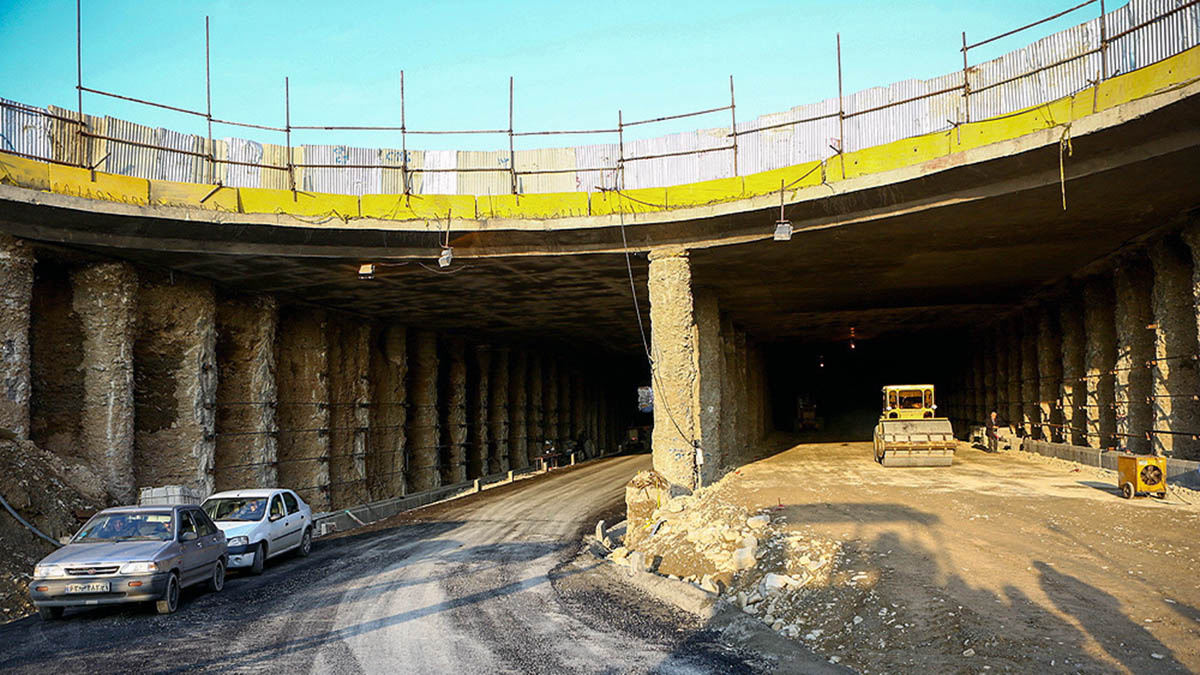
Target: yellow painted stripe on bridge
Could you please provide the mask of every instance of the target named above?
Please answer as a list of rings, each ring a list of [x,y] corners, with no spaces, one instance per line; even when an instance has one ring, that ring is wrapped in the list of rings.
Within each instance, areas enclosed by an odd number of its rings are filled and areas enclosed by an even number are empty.
[[[510,194],[475,197],[478,210],[478,217],[482,219],[493,218],[520,219],[546,219],[575,216],[590,216],[588,192],[562,192],[560,193],[532,193],[517,195]]]
[[[150,180],[150,204],[155,205],[196,208],[238,213],[238,190],[234,188],[209,185],[160,180]]]
[[[141,178],[101,172],[94,172],[81,168],[49,164],[50,190],[54,193],[142,206],[147,205],[149,198],[149,181]]]
[[[301,191],[261,188],[238,188],[241,211],[245,213],[270,213],[320,218],[337,218],[343,220],[360,217],[358,196]]]
[[[49,191],[51,185],[49,169],[51,164],[8,154],[0,153],[0,183],[44,191]]]
[[[444,219],[448,217],[470,219],[476,218],[476,198],[470,195],[390,194],[371,194],[360,197],[362,217],[392,220],[431,220]]]

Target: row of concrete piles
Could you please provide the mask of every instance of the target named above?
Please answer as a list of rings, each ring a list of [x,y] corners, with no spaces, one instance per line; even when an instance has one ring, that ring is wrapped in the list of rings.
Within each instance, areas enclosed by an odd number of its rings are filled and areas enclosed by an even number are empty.
[[[1200,273],[1200,225],[1194,225],[1148,241],[1044,294],[1019,313],[973,334],[955,386],[942,400],[954,418],[980,424],[993,409],[1002,422],[1014,424],[1027,437],[1077,445],[1200,460]]]
[[[694,283],[689,255],[685,249],[666,248],[652,251],[649,256],[650,344],[654,395],[653,468],[669,482],[673,493],[684,493],[712,483],[728,471],[749,462],[772,425],[769,388],[764,351],[747,333],[736,326],[721,308],[715,292]]]
[[[130,502],[142,486],[184,483],[206,493],[221,489],[282,485],[297,489],[317,509],[338,508],[425,490],[533,465],[549,441],[561,449],[570,438],[593,452],[614,450],[622,438],[625,413],[616,407],[613,383],[575,362],[530,349],[474,343],[462,337],[377,322],[316,307],[281,305],[275,297],[228,294],[206,281],[139,268],[126,263],[66,261],[37,253],[24,241],[0,238],[0,375],[5,389],[0,399],[0,428],[81,465],[114,502]]]

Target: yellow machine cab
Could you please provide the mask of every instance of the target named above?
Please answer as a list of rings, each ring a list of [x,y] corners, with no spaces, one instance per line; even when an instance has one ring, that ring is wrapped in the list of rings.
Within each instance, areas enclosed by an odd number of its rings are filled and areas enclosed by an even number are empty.
[[[936,417],[936,405],[933,385],[920,384],[916,385],[888,385],[883,387],[883,411],[880,418],[887,419],[927,419]]]

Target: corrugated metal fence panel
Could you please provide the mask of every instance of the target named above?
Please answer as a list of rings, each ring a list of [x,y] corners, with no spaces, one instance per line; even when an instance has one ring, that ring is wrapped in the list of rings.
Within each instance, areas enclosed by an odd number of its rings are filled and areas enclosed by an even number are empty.
[[[108,144],[108,159],[107,164],[109,172],[149,179],[156,178],[158,166],[159,152],[153,148],[110,140]],[[135,123],[106,116],[107,135],[112,138],[137,142],[143,144],[156,145],[156,129]]]
[[[657,187],[695,182],[733,175],[732,150],[726,150],[631,161],[631,158],[652,156],[662,154],[728,147],[727,129],[706,129],[626,142],[624,187],[629,189]]]
[[[1200,43],[1200,5],[1193,5],[1111,42],[1108,51],[1108,73],[1110,77],[1137,69],[1190,49]],[[1133,0],[1128,4],[1110,13],[1107,24],[1107,35],[1116,35],[1134,26],[1185,4],[1184,0]]]
[[[1070,95],[1090,86],[1089,80],[1094,80],[1099,76],[1100,58],[1098,52],[1026,75],[1031,71],[1080,55],[1099,46],[1099,18],[1065,30],[993,60],[971,67],[969,78],[972,91],[970,98],[970,117],[972,121],[993,117],[1028,108]],[[1013,81],[997,84],[1014,77]]]
[[[229,185],[229,164],[221,162],[214,162],[211,169],[212,175],[205,174],[205,181],[211,180],[211,184]],[[212,148],[208,154],[219,160],[229,160],[229,143],[223,141],[219,137],[212,139]],[[208,147],[209,139],[205,137],[204,142],[205,147]]]
[[[927,110],[927,116],[931,127],[926,133],[953,128],[953,123],[965,121],[965,102],[962,89],[957,89],[953,91],[925,99],[924,104]],[[938,91],[960,86],[963,80],[961,72],[954,72],[928,81],[930,91]]]
[[[409,188],[409,192],[420,192],[424,174],[412,172],[424,167],[424,152],[417,150],[408,150],[407,159]],[[404,194],[404,172],[402,168],[385,168],[381,170],[382,194]],[[379,151],[380,163],[383,167],[402,167],[404,163],[404,151],[399,149],[386,148]]]
[[[457,194],[458,180],[458,174],[452,171],[440,171],[431,173],[423,173],[420,193],[427,194]],[[458,151],[440,151],[425,150],[424,155],[424,169],[457,169]]]
[[[485,196],[490,195],[511,194],[513,189],[510,167],[510,154],[506,151],[458,151],[457,168],[460,169],[457,180],[457,194]],[[461,169],[495,169],[488,171],[461,171]]]
[[[286,146],[271,144],[263,144],[263,159],[262,164],[277,168],[261,168],[261,187],[265,188],[290,190],[292,186],[287,167],[289,161]],[[298,190],[304,183],[302,176],[297,176],[296,186]],[[351,192],[344,192],[341,194],[355,194]],[[300,150],[300,148],[293,148],[293,151]]]
[[[34,108],[6,99],[0,99],[6,105],[0,106],[0,150],[12,151],[40,158],[53,159],[50,118],[32,111],[20,108]]]
[[[312,191],[351,195],[378,194],[382,192],[382,169],[377,168],[380,163],[380,151],[376,149],[359,148],[340,145],[303,145],[306,164],[322,164],[360,166],[369,166],[374,168],[307,168],[304,177],[304,189]]]
[[[795,129],[791,126],[783,126],[754,133],[741,135],[737,139],[738,168],[743,175],[772,170],[797,163],[794,159],[793,137]],[[801,118],[797,115],[798,108],[794,108],[788,111],[763,115],[751,120],[741,122],[736,126],[739,133],[794,121]]]
[[[529,193],[571,192],[579,189],[579,181],[574,170],[576,166],[575,148],[548,148],[532,150],[519,150],[515,152],[516,171],[536,171],[563,170],[563,173],[524,175],[518,175],[518,193]]]
[[[227,138],[223,140],[224,146],[218,146],[218,150],[224,152],[217,157],[227,160],[257,164],[263,164],[263,146],[257,142],[238,138]],[[260,167],[254,166],[247,166],[236,164],[226,164],[226,174],[225,185],[232,187],[262,187]]]
[[[155,178],[163,180],[198,183],[204,182],[206,172],[204,168],[205,160],[195,155],[164,151],[159,151]],[[156,145],[202,154],[206,140],[200,136],[185,134],[159,127],[156,131]]]
[[[839,124],[835,115],[838,111],[838,100],[834,97],[818,103],[805,105],[794,109],[798,111],[797,119],[808,119],[821,118],[811,122],[807,122],[793,127],[793,153],[794,161],[790,164],[797,164],[826,159],[837,153],[834,147],[839,146]]]
[[[945,77],[931,80],[908,80],[885,87],[872,88],[852,94],[845,99],[845,111],[850,117],[845,120],[845,151],[850,152],[944,129],[952,126],[946,117],[932,117],[931,102],[949,96],[962,97],[957,93],[920,98],[945,86],[955,86],[945,83]],[[858,116],[853,113],[871,110]],[[890,105],[901,101],[908,101],[897,105]],[[885,105],[889,107],[872,110]],[[958,121],[955,116],[949,120]]]
[[[598,192],[600,188],[613,189],[618,186],[618,166],[619,144],[614,143],[580,146],[574,148],[576,167],[576,180],[577,190],[585,192]]]
[[[103,138],[86,138],[85,142],[84,157],[91,167],[99,171],[113,173],[110,167],[109,156],[110,142]],[[87,122],[87,128],[89,132],[100,136],[108,136],[108,118],[84,114]]]
[[[77,166],[82,165],[86,160],[88,139],[80,133],[84,125],[71,122],[56,118],[50,118],[50,131],[53,160]],[[86,117],[81,117],[77,111],[68,110],[54,106],[49,106],[48,110],[56,116],[86,122]]]

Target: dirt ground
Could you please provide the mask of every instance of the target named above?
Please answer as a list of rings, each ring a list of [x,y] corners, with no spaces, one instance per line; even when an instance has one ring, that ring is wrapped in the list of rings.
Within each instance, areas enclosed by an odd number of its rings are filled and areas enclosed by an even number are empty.
[[[105,506],[102,488],[89,476],[86,466],[74,460],[63,458],[42,450],[29,441],[0,440],[0,493],[13,509],[49,536],[55,538],[72,534],[97,510]],[[34,610],[28,598],[28,582],[37,561],[55,549],[53,545],[39,538],[0,508],[0,624],[20,618]],[[81,485],[88,488],[86,493],[76,488]]]
[[[822,654],[865,672],[1193,672],[1200,668],[1200,494],[1175,490],[1168,499],[1120,499],[1113,472],[1015,451],[991,455],[962,444],[952,468],[884,468],[873,461],[870,442],[794,444],[794,437],[781,446],[789,449],[733,472],[713,488],[725,502],[770,514],[773,528],[837,550],[830,584],[804,589],[798,596],[805,642]]]

